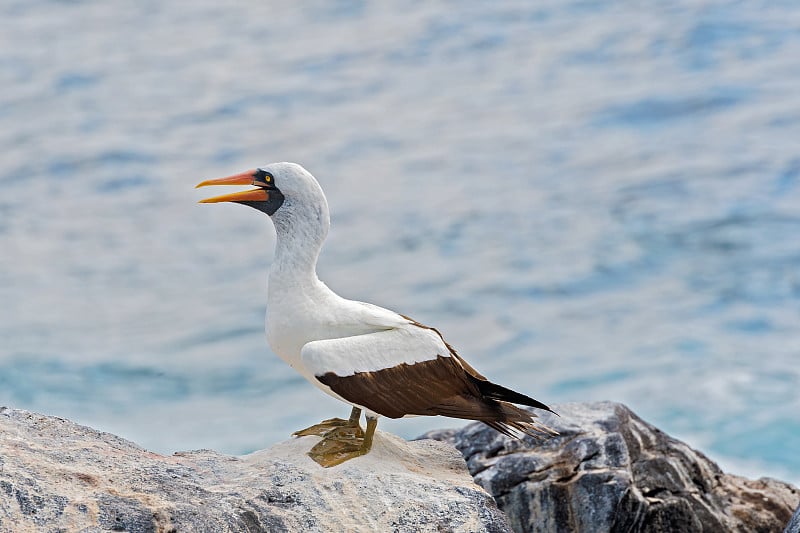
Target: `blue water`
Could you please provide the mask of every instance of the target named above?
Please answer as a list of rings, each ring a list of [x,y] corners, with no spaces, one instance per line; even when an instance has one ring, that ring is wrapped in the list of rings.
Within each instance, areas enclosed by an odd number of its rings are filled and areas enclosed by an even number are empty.
[[[301,380],[269,351],[263,333],[267,273],[275,234],[262,214],[234,205],[198,205],[194,183],[277,160],[299,161],[317,175],[329,197],[334,227],[319,268],[321,277],[340,294],[390,307],[438,328],[483,374],[549,403],[606,399],[625,402],[648,420],[694,445],[734,472],[800,481],[800,35],[800,6],[793,2],[675,2],[636,5],[624,2],[306,2],[302,3],[6,0],[0,12],[0,404],[60,415],[121,435],[160,452],[208,447],[235,454],[265,447],[304,426],[348,410]],[[420,419],[381,422],[383,428],[410,438],[429,428],[458,425],[454,420]]]

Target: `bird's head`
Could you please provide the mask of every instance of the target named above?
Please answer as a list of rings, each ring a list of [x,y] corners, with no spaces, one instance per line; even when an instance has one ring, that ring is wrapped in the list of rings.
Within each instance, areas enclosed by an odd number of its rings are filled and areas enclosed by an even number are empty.
[[[268,165],[223,178],[206,180],[198,184],[196,188],[213,185],[252,185],[257,188],[218,196],[199,201],[201,203],[234,202],[255,208],[271,216],[275,214],[285,203],[290,204],[321,195],[321,189],[313,176],[300,165],[293,163],[281,162]]]

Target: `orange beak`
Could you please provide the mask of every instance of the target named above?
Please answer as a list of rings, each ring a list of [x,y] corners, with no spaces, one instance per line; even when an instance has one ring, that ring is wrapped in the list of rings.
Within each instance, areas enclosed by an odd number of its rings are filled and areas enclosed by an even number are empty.
[[[200,200],[199,203],[238,202],[266,202],[269,198],[269,190],[261,187],[260,188],[222,195]],[[255,180],[256,170],[250,170],[245,172],[223,178],[202,181],[195,188],[214,185],[262,185]]]

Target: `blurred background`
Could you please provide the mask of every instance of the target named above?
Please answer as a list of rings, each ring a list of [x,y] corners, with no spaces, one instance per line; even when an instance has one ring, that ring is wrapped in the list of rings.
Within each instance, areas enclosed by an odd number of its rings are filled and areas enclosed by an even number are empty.
[[[343,296],[384,305],[436,327],[481,373],[547,403],[599,400],[623,401],[650,422],[697,447],[735,473],[800,481],[800,14],[797,2],[674,1],[657,3],[564,1],[328,2],[0,0],[0,404],[58,415],[120,435],[161,453],[209,447],[235,455],[263,448],[320,419],[347,415],[349,408],[314,389],[270,352],[263,333],[267,272],[273,256],[274,231],[264,215],[237,205],[199,205],[195,183],[279,160],[299,161],[318,177],[331,204],[333,229],[319,265],[320,277]],[[460,425],[444,417],[381,422],[381,428],[411,438],[428,429]]]

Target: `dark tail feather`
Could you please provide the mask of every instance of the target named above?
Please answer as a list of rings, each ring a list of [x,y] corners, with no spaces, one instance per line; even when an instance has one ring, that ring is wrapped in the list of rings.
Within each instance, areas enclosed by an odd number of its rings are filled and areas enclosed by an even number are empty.
[[[514,433],[514,431],[506,424],[500,422],[494,421],[484,421],[484,423],[493,429],[513,439],[518,439],[519,435]]]
[[[533,419],[533,415],[522,410],[510,404],[501,404],[501,408],[506,416],[504,420],[483,420],[484,423],[499,432],[512,438],[521,439],[525,434],[538,440],[545,436],[554,436],[559,434],[550,428],[538,423]]]
[[[526,395],[514,391],[505,387],[493,383],[487,380],[482,380],[470,375],[470,379],[474,382],[483,396],[487,398],[538,408],[557,414],[546,405]]]
[[[519,439],[526,435],[537,438],[547,435],[558,435],[555,431],[535,421],[536,415],[511,403],[470,394],[454,396],[446,399],[439,404],[412,414],[437,415],[481,421],[506,436]]]

